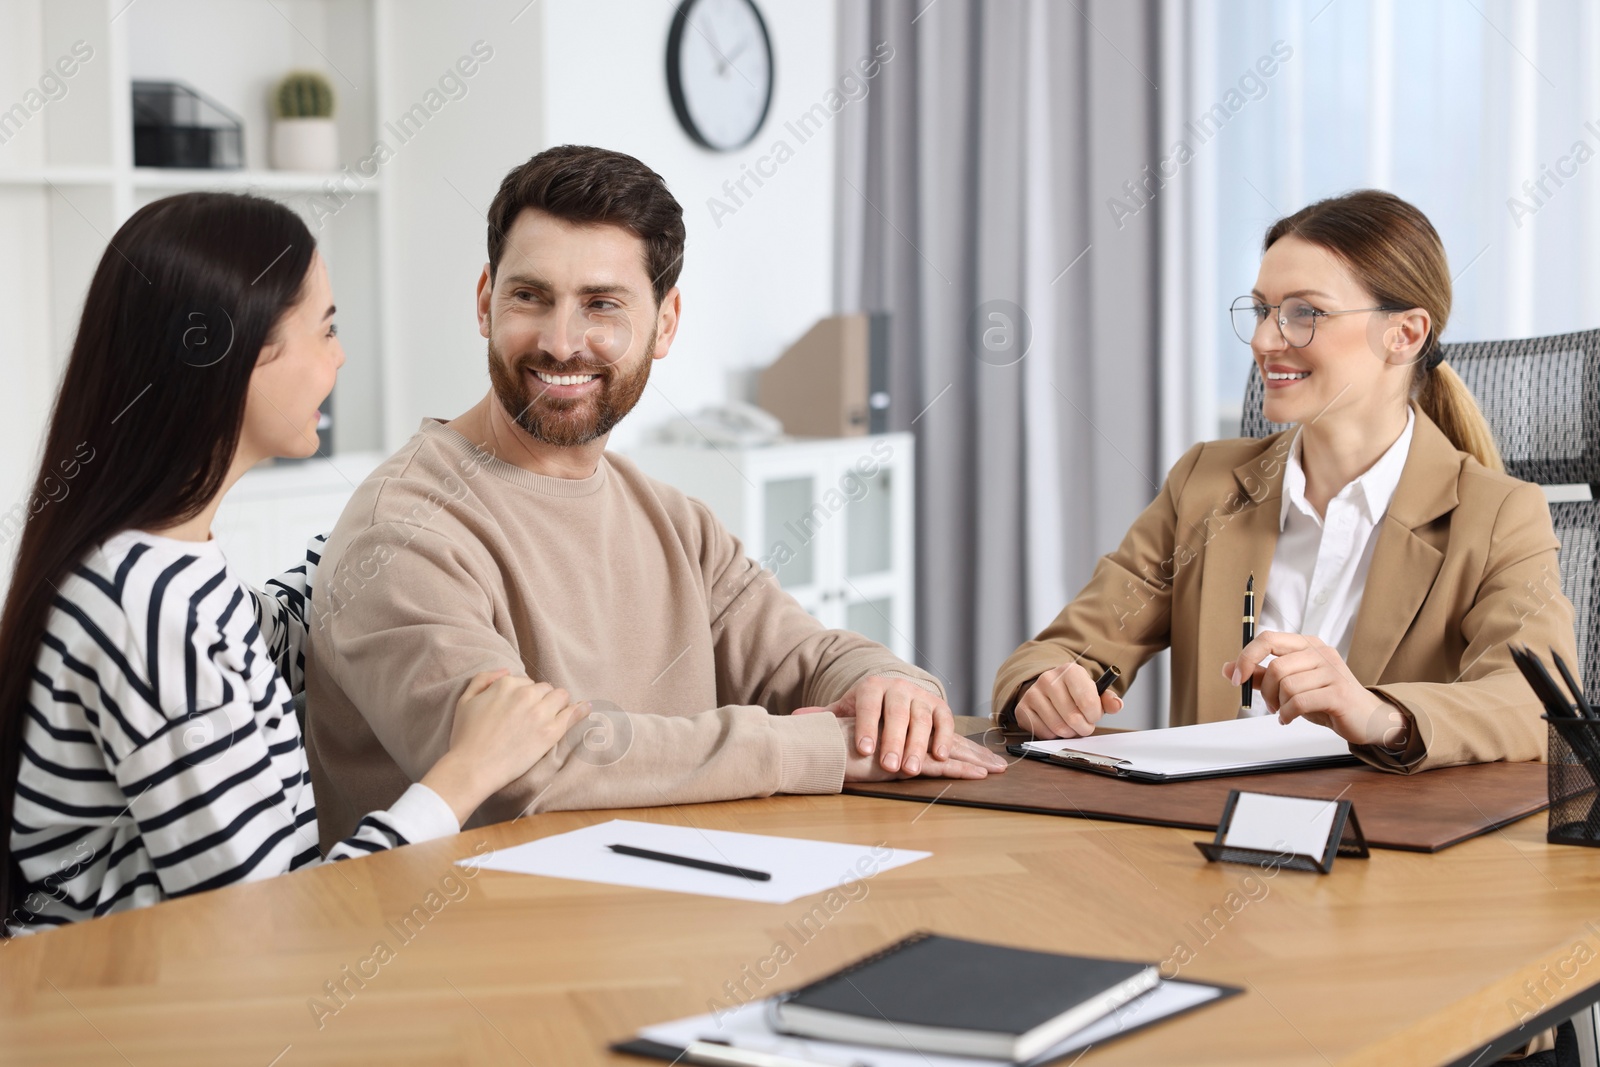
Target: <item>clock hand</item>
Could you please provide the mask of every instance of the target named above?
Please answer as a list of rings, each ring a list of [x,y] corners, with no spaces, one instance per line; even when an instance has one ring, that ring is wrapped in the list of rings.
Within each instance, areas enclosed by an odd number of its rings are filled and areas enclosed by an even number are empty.
[[[718,58],[718,68],[717,73],[719,77],[725,76],[728,68],[729,64],[716,40],[709,23],[703,26],[697,22],[692,23],[705,39]]]
[[[717,43],[713,34],[709,22],[702,26],[697,21],[696,26],[714,50],[721,54],[721,48]]]

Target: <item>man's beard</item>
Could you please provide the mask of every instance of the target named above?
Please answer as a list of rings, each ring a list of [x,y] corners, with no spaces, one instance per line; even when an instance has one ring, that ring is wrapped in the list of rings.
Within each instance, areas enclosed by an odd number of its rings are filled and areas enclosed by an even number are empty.
[[[653,330],[637,370],[618,370],[618,366],[575,361],[560,364],[534,356],[525,356],[510,367],[492,339],[488,342],[488,364],[492,387],[502,407],[518,426],[536,440],[558,447],[583,446],[609,433],[637,404],[648,382],[657,333]],[[590,395],[573,399],[551,397],[538,388],[527,372],[536,371],[559,375],[599,375],[599,387]]]

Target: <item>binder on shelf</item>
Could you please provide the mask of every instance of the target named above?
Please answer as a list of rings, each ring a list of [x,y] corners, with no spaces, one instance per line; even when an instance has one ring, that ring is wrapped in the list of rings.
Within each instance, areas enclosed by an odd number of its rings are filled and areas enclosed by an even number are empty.
[[[133,145],[135,166],[204,169],[238,169],[243,167],[242,119],[213,99],[181,82],[136,80],[132,84]]]
[[[800,437],[837,437],[889,432],[890,389],[888,380],[889,318],[887,312],[837,315],[823,318],[760,374],[758,386],[758,405],[781,420],[786,433]]]

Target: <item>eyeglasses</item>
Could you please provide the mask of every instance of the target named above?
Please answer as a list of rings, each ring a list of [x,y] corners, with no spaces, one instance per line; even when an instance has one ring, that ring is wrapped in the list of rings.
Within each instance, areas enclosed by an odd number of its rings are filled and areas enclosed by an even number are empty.
[[[1241,341],[1250,344],[1259,327],[1271,311],[1277,311],[1276,323],[1285,343],[1294,348],[1305,348],[1313,339],[1318,319],[1371,311],[1399,311],[1407,309],[1389,306],[1333,311],[1319,310],[1301,298],[1290,297],[1278,305],[1264,304],[1252,296],[1240,296],[1231,304],[1230,313],[1234,331]]]

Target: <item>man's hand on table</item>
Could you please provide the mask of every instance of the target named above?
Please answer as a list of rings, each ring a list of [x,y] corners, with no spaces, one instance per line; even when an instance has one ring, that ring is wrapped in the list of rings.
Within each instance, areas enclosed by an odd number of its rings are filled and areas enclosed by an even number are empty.
[[[847,750],[845,781],[878,781],[919,776],[974,779],[1005,771],[1006,760],[986,748],[955,733],[952,710],[942,698],[908,679],[867,677],[830,706],[798,709],[794,714],[831,713],[839,719]]]

